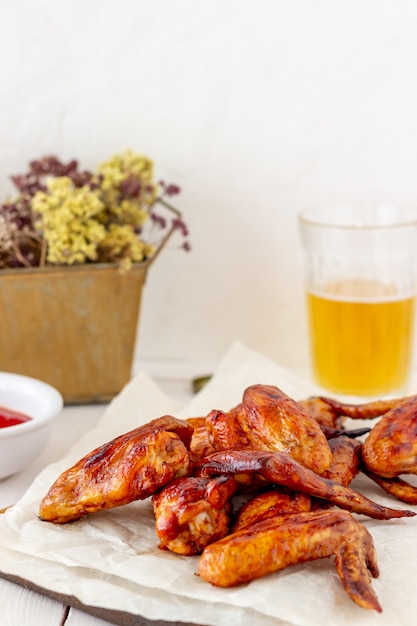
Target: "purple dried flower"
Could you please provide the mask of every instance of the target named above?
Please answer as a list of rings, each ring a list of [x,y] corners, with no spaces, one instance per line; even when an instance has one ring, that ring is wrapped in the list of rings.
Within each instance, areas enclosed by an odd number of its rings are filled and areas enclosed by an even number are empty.
[[[31,197],[38,191],[46,191],[45,178],[49,176],[57,177],[62,176],[66,176],[70,178],[76,187],[81,187],[90,182],[93,176],[91,172],[78,170],[78,162],[74,159],[66,164],[61,161],[54,155],[49,155],[37,160],[30,161],[29,170],[26,174],[11,176],[12,181],[21,194],[27,195]]]
[[[188,236],[188,229],[184,221],[180,218],[175,218],[172,220],[172,224],[174,228],[181,231],[181,233],[184,237]]]
[[[164,217],[153,212],[149,215],[153,223],[159,227],[159,228],[164,229],[167,227],[167,221]]]
[[[180,193],[181,191],[180,187],[174,184],[167,184],[162,180],[158,182],[163,191],[163,195],[172,196]]]
[[[132,173],[121,183],[120,188],[121,195],[122,199],[127,199],[132,198],[136,199],[140,198],[142,187],[142,183],[140,179]]]

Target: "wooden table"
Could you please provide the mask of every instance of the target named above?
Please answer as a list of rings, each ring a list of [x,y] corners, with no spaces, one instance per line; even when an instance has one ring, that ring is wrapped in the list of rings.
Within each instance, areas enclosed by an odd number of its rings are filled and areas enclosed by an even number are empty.
[[[70,607],[6,580],[0,579],[0,626],[108,626],[109,622]],[[82,434],[96,425],[107,406],[103,405],[67,406],[55,422],[48,445],[42,454],[32,465],[22,472],[0,482],[0,509],[14,504],[22,496],[38,473],[49,464],[63,457]],[[192,394],[190,378],[182,371],[180,377],[154,376],[157,383],[169,396],[185,404]]]

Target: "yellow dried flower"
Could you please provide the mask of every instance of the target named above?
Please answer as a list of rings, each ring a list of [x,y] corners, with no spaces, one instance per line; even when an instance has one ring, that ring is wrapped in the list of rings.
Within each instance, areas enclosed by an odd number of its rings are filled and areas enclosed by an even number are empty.
[[[142,261],[150,256],[154,251],[154,247],[138,238],[133,228],[129,225],[125,225],[111,224],[104,238],[100,243],[98,247],[99,255],[99,259],[103,261],[112,261],[115,259],[123,260],[126,267],[126,260],[130,263]]]
[[[32,201],[33,210],[40,215],[40,219],[35,222],[35,228],[42,233],[48,244],[47,261],[51,263],[63,263],[67,264],[84,263],[88,260],[93,261],[97,259],[97,245],[104,239],[106,232],[104,226],[94,218],[103,210],[103,204],[100,199],[97,190],[92,190],[87,186],[76,188],[68,177],[57,177],[49,180],[47,184],[48,192],[37,192]]]
[[[127,150],[115,156],[98,166],[98,172],[100,179],[101,198],[106,207],[107,219],[122,224],[130,224],[134,226],[141,226],[147,219],[150,208],[155,201],[157,194],[157,186],[153,181],[153,161],[145,156]]]
[[[116,262],[126,270],[132,263],[144,261],[155,253],[155,247],[149,241],[164,242],[169,230],[176,229],[185,237],[188,232],[177,211],[162,199],[180,192],[176,185],[167,185],[162,181],[156,185],[153,179],[153,161],[147,157],[127,149],[101,164],[95,172],[80,170],[76,160],[64,163],[54,156],[47,156],[31,162],[28,173],[11,177],[20,194],[14,201],[0,205],[0,267],[13,266],[32,266],[48,264],[71,264],[93,262]],[[170,221],[164,218],[164,208],[177,215]],[[162,207],[162,213],[155,212],[153,208],[156,202]],[[186,241],[182,247],[190,249]]]

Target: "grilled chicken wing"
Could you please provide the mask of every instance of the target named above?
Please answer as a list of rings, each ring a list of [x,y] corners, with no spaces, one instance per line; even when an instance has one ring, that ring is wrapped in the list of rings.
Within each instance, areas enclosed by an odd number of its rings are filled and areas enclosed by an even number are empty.
[[[344,403],[332,398],[322,397],[317,399],[324,405],[328,405],[328,411],[336,415],[338,420],[348,417],[352,419],[373,419],[383,415],[405,400],[405,398],[398,398],[383,400],[374,400],[366,403],[354,404]]]
[[[164,416],[116,438],[92,451],[59,476],[41,502],[38,516],[43,520],[59,523],[64,523],[79,518],[85,514],[126,504],[133,501],[146,498],[176,477],[189,474],[190,462],[188,449],[193,430],[187,422],[168,416]]]
[[[372,586],[370,574],[376,578],[379,574],[372,538],[364,526],[354,519],[350,513],[334,509],[329,511],[305,512],[281,516],[271,519],[267,519],[245,529],[232,534],[221,540],[206,547],[199,561],[198,573],[203,579],[216,586],[229,587],[245,583],[263,576],[283,569],[288,566],[334,555],[337,572],[346,591],[354,602],[362,607],[380,612],[381,608]]]
[[[297,402],[301,405],[308,415],[314,419],[321,426],[331,429],[340,429],[342,426],[342,420],[338,412],[327,402],[319,397],[311,397]]]
[[[361,465],[361,455],[360,455],[362,444],[358,441],[347,436],[343,435],[329,440],[329,445],[332,452],[332,462],[330,466],[322,475],[325,478],[339,482],[342,486],[348,486],[356,475],[359,473]]]
[[[417,474],[417,396],[412,396],[397,404],[384,415],[372,429],[365,441],[362,448],[362,459],[366,468],[377,475],[386,478],[392,478],[404,474]]]
[[[193,461],[198,460],[216,451],[210,442],[209,435],[207,428],[205,417],[186,418],[186,420],[194,429],[190,444],[190,451]]]
[[[309,495],[300,493],[285,489],[285,487],[276,486],[268,491],[255,495],[242,506],[238,512],[232,528],[232,533],[249,527],[263,520],[274,518],[280,515],[285,515],[293,513],[311,511],[311,499]]]
[[[219,475],[234,475],[242,473],[249,473],[259,474],[265,479],[273,483],[285,486],[293,490],[330,501],[339,507],[377,519],[385,519],[415,516],[414,512],[407,510],[397,510],[382,506],[370,500],[358,492],[335,481],[321,477],[299,463],[286,453],[280,452],[267,452],[251,450],[244,450],[240,451],[227,451],[216,453],[196,463],[193,472],[197,475],[208,477]]]
[[[159,547],[183,555],[193,555],[200,554],[206,545],[227,535],[229,531],[232,509],[230,500],[236,489],[236,483],[232,477],[220,477],[212,479],[208,479],[193,477],[177,478],[152,497],[153,506],[156,522],[156,531],[160,541]]]
[[[327,439],[329,439],[343,435],[353,438],[361,436],[369,432],[371,428],[363,428],[346,430],[344,426],[344,418],[349,416],[369,418],[379,416],[383,412],[389,409],[392,403],[375,402],[359,405],[344,404],[334,400],[314,396],[298,402],[308,414],[311,417],[319,424]]]
[[[301,405],[289,397],[276,387],[264,385],[253,385],[245,390],[241,404],[226,413],[222,411],[212,411],[206,418],[207,426],[214,448],[218,451],[231,449],[240,450],[248,449],[286,452],[303,465],[318,473],[325,471],[330,465],[332,456],[326,438],[317,422],[307,414]]]
[[[276,485],[273,489],[256,495],[242,505],[236,517],[233,527],[233,532],[247,527],[262,520],[272,518],[278,515],[314,510],[328,506],[330,503],[320,500],[312,499],[308,494],[292,491],[284,487]],[[332,451],[332,462],[329,468],[321,475],[325,478],[339,482],[341,485],[348,486],[359,471],[360,465],[360,443],[343,435],[328,442]]]
[[[399,477],[387,478],[383,478],[371,472],[367,468],[363,468],[364,473],[387,493],[408,504],[415,505],[417,504],[417,487],[408,483],[408,482]]]

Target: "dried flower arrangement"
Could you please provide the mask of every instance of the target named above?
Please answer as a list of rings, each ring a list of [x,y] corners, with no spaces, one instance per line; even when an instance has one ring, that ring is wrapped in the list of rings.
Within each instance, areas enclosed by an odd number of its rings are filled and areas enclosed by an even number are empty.
[[[162,182],[155,183],[153,177],[153,161],[143,155],[127,150],[102,163],[94,172],[80,170],[76,159],[65,164],[55,156],[48,156],[30,162],[28,173],[10,177],[18,192],[17,198],[0,203],[0,268],[35,267],[116,262],[122,269],[129,269],[133,263],[144,261],[154,255],[164,237],[174,229],[178,230],[183,238],[182,248],[189,250],[187,228],[179,212],[167,203],[165,198],[180,193],[179,186]],[[168,218],[165,209],[175,213]]]

